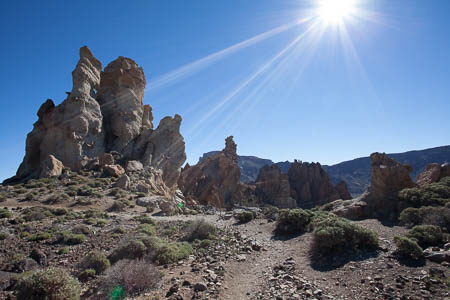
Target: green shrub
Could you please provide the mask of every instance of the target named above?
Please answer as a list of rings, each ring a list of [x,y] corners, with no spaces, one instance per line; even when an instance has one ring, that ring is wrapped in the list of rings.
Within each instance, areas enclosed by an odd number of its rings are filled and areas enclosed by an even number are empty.
[[[309,223],[313,220],[314,213],[306,210],[300,209],[284,209],[280,210],[276,226],[276,231],[283,234],[300,233],[307,232]]]
[[[60,216],[68,214],[68,209],[64,208],[55,208],[57,209],[53,210],[53,214],[56,216]]]
[[[268,206],[263,208],[263,213],[264,215],[267,219],[276,220],[279,214],[279,208],[274,206]]]
[[[82,224],[81,224],[74,226],[72,229],[72,233],[77,234],[81,234],[88,235],[92,234],[92,233],[91,229],[87,226]]]
[[[96,273],[96,274],[100,274],[110,267],[110,263],[106,256],[101,252],[96,250],[92,250],[84,257],[80,263],[79,267],[83,269],[94,269]]]
[[[145,215],[143,215],[135,217],[136,221],[140,222],[141,223],[150,224],[156,226],[157,224],[157,222],[153,219],[152,218]]]
[[[113,233],[122,234],[126,233],[126,230],[122,227],[119,226],[113,229]]]
[[[95,226],[103,228],[101,227],[103,227],[107,225],[108,224],[108,220],[102,219],[97,219],[97,221],[95,225]]]
[[[142,241],[133,239],[131,240],[125,241],[124,243],[112,251],[112,252],[108,257],[109,261],[114,264],[115,263],[120,260],[125,259],[133,259],[142,258],[144,255],[146,251],[146,247],[143,243]]]
[[[402,190],[399,194],[399,198],[407,203],[407,206],[410,206],[418,208],[424,206],[444,206],[450,199],[450,177],[445,177],[438,182],[434,183],[421,187],[410,188]]]
[[[422,248],[426,248],[432,246],[441,246],[444,242],[444,236],[440,227],[432,225],[419,225],[415,226],[408,232],[407,237],[417,240],[417,242]]]
[[[49,196],[46,200],[45,203],[48,204],[56,204],[61,203],[70,199],[69,195],[62,193],[57,193],[59,194],[54,194]]]
[[[96,274],[96,271],[93,269],[85,269],[78,275],[78,279],[83,282],[89,281],[90,280],[94,278]]]
[[[65,231],[63,232],[57,233],[57,236],[56,243],[68,245],[75,245],[83,243],[86,241],[86,236],[83,234],[76,234],[69,232]]]
[[[191,225],[190,224],[187,228],[187,234],[186,234],[184,239],[188,241],[192,241],[197,239],[200,240],[208,239],[216,233],[216,227],[212,224],[207,222],[203,219],[202,219],[194,221]]]
[[[203,240],[202,240],[199,245],[200,248],[208,248],[211,244],[211,240],[207,239]]]
[[[406,258],[415,259],[415,260],[419,259],[423,257],[423,249],[419,246],[415,240],[405,237],[399,236],[395,236],[394,239],[397,248],[395,252],[395,253],[401,257]]]
[[[28,240],[33,241],[40,241],[50,239],[52,236],[52,234],[48,232],[38,232],[40,233],[33,234],[28,236]]]
[[[6,202],[7,201],[7,197],[4,195],[0,195],[0,204],[2,202]]]
[[[49,208],[36,206],[37,207],[31,207],[24,209],[23,214],[23,218],[28,222],[34,221],[38,221],[51,217],[55,216]]]
[[[241,212],[236,214],[235,217],[240,223],[245,223],[249,222],[255,218],[255,216],[253,212],[249,211],[243,211]]]
[[[150,224],[140,224],[137,229],[138,232],[147,234],[148,235],[155,235],[156,233],[155,228]]]
[[[80,299],[81,288],[79,282],[62,269],[56,268],[48,268],[50,269],[32,271],[24,274],[18,281],[15,287],[17,294],[17,300],[63,300],[76,300]]]
[[[6,233],[0,233],[0,239],[1,241],[6,239],[8,236]]]
[[[350,252],[361,249],[374,250],[378,247],[379,240],[376,232],[354,224],[347,220],[330,215],[329,217],[322,219],[314,224],[313,239],[313,248],[320,254],[326,255],[346,251]]]
[[[176,262],[187,257],[192,254],[193,249],[191,245],[185,242],[175,242],[169,243],[155,236],[141,238],[146,248],[147,255],[160,264],[167,264]]]
[[[127,207],[127,205],[123,202],[115,200],[113,204],[109,209],[109,211],[115,212],[119,212],[124,211]]]
[[[414,208],[410,207],[403,210],[400,215],[399,220],[404,224],[409,226],[422,225],[433,225],[445,228],[450,232],[450,208],[444,207],[438,207],[424,206],[426,207]]]
[[[3,218],[9,218],[13,215],[12,214],[9,210],[1,208],[0,209],[0,219]]]

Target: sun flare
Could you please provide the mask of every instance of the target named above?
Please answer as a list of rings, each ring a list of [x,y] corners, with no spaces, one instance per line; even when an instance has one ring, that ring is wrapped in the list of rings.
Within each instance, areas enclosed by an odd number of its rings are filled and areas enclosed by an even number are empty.
[[[349,17],[353,13],[355,9],[355,0],[319,0],[318,14],[322,21],[328,24],[335,24],[343,22],[345,18]]]

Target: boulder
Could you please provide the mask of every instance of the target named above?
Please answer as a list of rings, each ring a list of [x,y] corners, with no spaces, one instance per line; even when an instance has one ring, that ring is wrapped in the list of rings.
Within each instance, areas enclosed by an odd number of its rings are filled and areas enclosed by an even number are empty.
[[[99,164],[102,168],[103,167],[107,165],[114,165],[115,163],[115,161],[113,155],[109,153],[104,153],[104,154],[100,156],[98,160],[99,160]]]
[[[165,216],[171,216],[175,214],[177,209],[176,205],[173,202],[169,201],[163,201],[165,202],[160,202],[159,206],[162,212]]]
[[[424,254],[426,258],[427,259],[431,261],[439,263],[446,262],[450,262],[450,251],[446,250],[442,250],[436,251],[432,248],[428,248],[424,250]]]
[[[236,145],[231,136],[226,139],[226,145],[223,150],[203,160],[196,165],[192,166],[187,165],[182,171],[178,184],[186,199],[196,199],[201,205],[212,205],[216,207],[230,207],[237,203],[240,203],[241,198],[240,171],[237,160]]]
[[[365,208],[367,205],[365,202],[361,201],[347,200],[343,200],[339,199],[339,200],[334,201],[326,205],[330,205],[330,211],[336,215],[340,217],[346,218],[352,220],[357,220],[365,218],[366,216]]]
[[[124,174],[123,175],[122,174],[116,182],[115,181],[114,187],[120,188],[124,190],[128,190],[130,187],[131,181],[128,175]]]
[[[141,184],[138,184],[136,188],[137,188],[137,191],[142,193],[149,194],[151,190],[151,187],[149,185],[140,183]]]
[[[106,176],[117,177],[118,177],[124,174],[125,172],[125,170],[119,165],[105,165],[104,168],[104,173]]]
[[[30,258],[31,258],[36,261],[36,262],[42,266],[46,266],[48,265],[48,261],[47,256],[41,249],[36,248],[32,250],[32,251],[30,254]]]
[[[64,167],[63,163],[57,159],[52,155],[48,155],[44,160],[41,165],[41,169],[40,176],[38,177],[43,178],[59,176],[61,175]]]
[[[144,207],[150,207],[155,208],[159,207],[159,204],[165,202],[169,201],[168,200],[166,197],[160,196],[151,196],[147,197],[144,197],[136,199],[136,205]]]
[[[125,168],[126,172],[133,172],[142,171],[144,169],[143,164],[139,161],[133,160],[126,162],[126,166]]]

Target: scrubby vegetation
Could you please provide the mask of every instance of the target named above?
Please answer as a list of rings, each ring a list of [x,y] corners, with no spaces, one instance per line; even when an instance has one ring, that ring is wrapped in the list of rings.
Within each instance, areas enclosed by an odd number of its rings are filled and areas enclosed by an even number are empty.
[[[365,249],[366,250],[377,250],[379,243],[378,236],[376,232],[352,223],[345,219],[332,216],[324,218],[319,218],[317,222],[314,222],[313,241],[313,248],[320,254],[326,255]]]
[[[254,219],[255,218],[255,214],[253,212],[249,211],[243,211],[236,214],[235,213],[235,217],[239,222],[240,223],[247,223]]]
[[[120,260],[125,259],[133,259],[142,258],[144,255],[146,251],[146,247],[143,243],[142,241],[136,239],[132,239],[130,240],[124,241],[121,245],[114,250],[113,251],[108,257],[111,263],[115,263]]]
[[[16,285],[17,299],[20,300],[38,300],[55,299],[76,300],[80,299],[81,288],[79,282],[62,269],[56,268],[48,268],[50,269],[33,271],[26,273],[21,277]]]
[[[399,195],[400,200],[405,201],[408,207],[414,207],[418,208],[424,206],[445,206],[450,199],[450,177],[445,177],[438,182],[434,183],[421,187],[417,187],[405,189],[400,192]]]
[[[95,250],[93,250],[88,253],[83,259],[80,263],[79,267],[84,270],[88,269],[92,269],[95,270],[95,274],[100,274],[110,267],[110,263],[105,254],[99,251]]]
[[[300,209],[284,209],[279,212],[276,228],[277,232],[282,234],[303,233],[308,231],[308,226],[312,220],[314,215],[311,211]]]
[[[155,288],[160,281],[162,277],[160,273],[151,262],[144,260],[132,260],[126,259],[118,262],[107,271],[102,282],[102,287],[108,297],[107,299],[122,299],[126,297],[138,294],[150,289]]]
[[[12,216],[12,213],[6,209],[0,208],[0,219],[3,218],[8,218]]]
[[[57,234],[56,243],[68,245],[75,245],[83,243],[86,241],[86,236],[83,234],[75,234],[71,232],[67,231],[63,231],[65,232],[60,232]]]
[[[414,208],[412,207],[404,209],[401,213],[399,219],[402,223],[408,226],[422,225],[433,225],[438,226],[444,228],[448,231],[450,231],[450,208],[444,207],[438,207],[424,206],[426,207]]]
[[[187,233],[185,236],[185,240],[189,241],[193,241],[197,239],[199,240],[203,240],[211,238],[216,232],[216,228],[214,225],[207,222],[203,219],[195,221],[186,229]]]
[[[440,227],[431,225],[419,225],[415,226],[408,232],[407,237],[411,238],[416,240],[419,245],[423,248],[426,248],[432,246],[441,246],[444,242],[444,236]]]
[[[423,249],[417,244],[416,240],[401,236],[395,236],[394,239],[397,248],[395,252],[399,257],[406,258],[416,260],[421,259],[423,256]]]

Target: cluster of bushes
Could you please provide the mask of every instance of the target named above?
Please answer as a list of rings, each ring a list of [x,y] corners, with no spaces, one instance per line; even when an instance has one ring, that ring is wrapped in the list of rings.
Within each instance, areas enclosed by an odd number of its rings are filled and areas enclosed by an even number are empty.
[[[239,222],[240,223],[247,223],[254,219],[256,217],[254,212],[250,211],[243,211],[234,215],[234,216]]]
[[[342,218],[338,217],[333,214],[321,211],[314,211],[299,209],[287,209],[280,210],[276,228],[277,233],[286,234],[303,233],[311,230],[313,234],[313,241],[312,246],[315,254],[328,255],[342,253],[343,251],[374,250],[378,248],[379,242],[377,233],[372,230],[367,229]]]
[[[450,231],[450,208],[446,207],[438,207],[426,206],[424,207],[416,208],[410,207],[403,210],[400,215],[399,220],[404,224],[410,226],[421,225],[421,224],[438,226],[444,228],[448,231]]]
[[[404,201],[408,207],[416,207],[416,208],[424,206],[445,206],[450,199],[450,177],[444,177],[438,182],[434,183],[421,187],[417,187],[405,189],[400,192],[399,195],[400,200]]]
[[[31,271],[23,274],[19,279],[15,287],[17,293],[16,296],[17,300],[31,300],[54,299],[59,299],[76,300],[80,299],[81,288],[78,280],[69,275],[67,272],[59,268],[50,268],[48,269]]]
[[[0,208],[0,219],[3,218],[9,218],[13,215],[12,214],[9,210],[2,208]]]
[[[67,245],[75,245],[83,243],[86,241],[86,236],[83,234],[76,234],[68,231],[64,231],[62,232],[58,232],[56,235],[56,243]]]
[[[161,264],[167,264],[175,262],[185,258],[192,254],[193,249],[189,243],[183,242],[168,242],[155,236],[142,236],[135,239],[131,239],[124,242],[111,253],[108,258],[113,264],[120,260],[127,259],[138,259],[147,258],[154,262]]]

